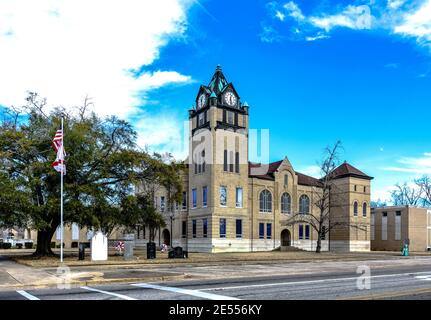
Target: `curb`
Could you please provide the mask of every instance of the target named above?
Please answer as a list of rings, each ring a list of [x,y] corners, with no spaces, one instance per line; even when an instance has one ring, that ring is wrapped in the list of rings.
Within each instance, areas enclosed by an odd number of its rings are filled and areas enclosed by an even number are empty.
[[[81,280],[73,280],[68,284],[73,288],[78,288],[82,286],[98,285],[114,283],[126,283],[143,282],[166,281],[170,281],[181,280],[191,278],[191,276],[187,274],[181,274],[183,275],[167,276],[144,277],[128,278],[118,278],[108,279],[102,278],[102,279],[79,281]],[[0,292],[5,291],[13,291],[23,289],[31,290],[32,289],[56,288],[59,283],[48,283],[46,284],[26,284],[0,285]]]

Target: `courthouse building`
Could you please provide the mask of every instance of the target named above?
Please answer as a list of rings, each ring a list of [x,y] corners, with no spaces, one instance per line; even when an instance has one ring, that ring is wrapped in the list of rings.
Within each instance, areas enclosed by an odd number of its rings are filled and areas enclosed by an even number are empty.
[[[227,81],[219,65],[208,85],[201,85],[196,95],[196,106],[189,110],[189,154],[187,162],[187,169],[183,176],[184,187],[183,202],[170,212],[166,203],[167,196],[162,188],[157,191],[155,201],[158,208],[165,216],[167,227],[155,236],[163,243],[182,246],[190,252],[244,252],[273,250],[281,247],[295,247],[306,250],[315,250],[317,234],[310,225],[302,223],[284,227],[283,223],[296,213],[317,215],[318,211],[315,205],[316,196],[321,190],[321,181],[296,171],[287,157],[281,160],[267,164],[249,163],[249,116],[252,112],[247,103],[242,101],[233,84]],[[335,170],[331,198],[331,223],[341,222],[337,228],[333,228],[322,241],[322,250],[370,251],[370,187],[371,177],[345,162]],[[136,237],[143,241],[148,240],[148,232],[141,232]],[[363,226],[358,229],[355,225]]]
[[[155,204],[166,220],[166,227],[156,232],[155,243],[182,247],[191,252],[240,252],[267,251],[279,248],[295,247],[305,250],[315,250],[318,235],[308,223],[299,223],[285,227],[285,222],[295,214],[318,215],[318,210],[315,205],[316,199],[321,191],[321,181],[296,171],[287,157],[278,161],[267,164],[249,163],[249,117],[252,113],[247,103],[242,101],[233,84],[228,82],[218,65],[209,85],[201,85],[196,95],[196,106],[189,111],[189,154],[183,174],[183,201],[175,206],[168,205],[166,191],[160,186],[155,193]],[[331,188],[330,222],[336,225],[322,240],[322,250],[370,251],[370,187],[371,177],[345,162],[335,170]],[[93,234],[72,224],[65,227],[65,247],[76,247],[79,242],[88,242]],[[136,244],[144,245],[149,239],[148,229],[140,227],[136,232]],[[124,237],[118,231],[109,238],[118,239]],[[59,243],[59,232],[55,232],[52,241]],[[36,241],[36,233],[32,230],[31,237]]]

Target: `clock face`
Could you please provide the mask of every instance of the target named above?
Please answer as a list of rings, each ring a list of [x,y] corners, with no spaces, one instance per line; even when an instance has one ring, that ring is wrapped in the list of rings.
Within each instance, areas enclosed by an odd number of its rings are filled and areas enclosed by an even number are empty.
[[[224,97],[225,101],[229,106],[233,106],[236,105],[237,99],[235,95],[231,92],[227,92]]]
[[[198,109],[199,109],[205,106],[206,102],[206,96],[205,94],[201,94],[198,99]]]

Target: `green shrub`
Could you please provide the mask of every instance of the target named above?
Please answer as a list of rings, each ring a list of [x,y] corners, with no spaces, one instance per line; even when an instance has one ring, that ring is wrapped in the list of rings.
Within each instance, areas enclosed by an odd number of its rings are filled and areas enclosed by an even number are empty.
[[[12,244],[10,243],[3,243],[2,246],[3,249],[10,249],[12,246]]]

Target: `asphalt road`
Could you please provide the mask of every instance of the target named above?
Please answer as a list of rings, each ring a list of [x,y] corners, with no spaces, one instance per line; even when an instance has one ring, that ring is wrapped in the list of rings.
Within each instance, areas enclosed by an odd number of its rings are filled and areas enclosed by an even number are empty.
[[[64,289],[47,289],[16,291],[6,291],[0,292],[0,299],[27,300],[119,300],[184,300],[203,299],[216,300],[239,300],[324,299],[410,299],[426,300],[431,299],[431,258],[406,261],[388,261],[383,265],[369,265],[365,262],[343,263],[325,265],[321,263],[306,263],[302,264],[304,271],[299,270],[295,273],[282,274],[258,273],[247,276],[247,271],[244,276],[206,277],[202,276],[204,268],[199,270],[201,277],[197,279],[159,283],[142,283],[105,285]],[[230,268],[248,270],[258,266],[233,266]],[[281,268],[280,264],[260,266],[264,268]],[[230,266],[219,267],[229,271]],[[191,274],[197,268],[190,267]],[[207,271],[211,271],[212,267],[208,267]]]

